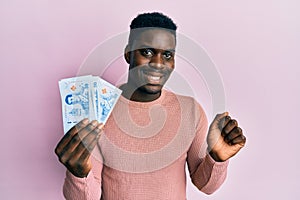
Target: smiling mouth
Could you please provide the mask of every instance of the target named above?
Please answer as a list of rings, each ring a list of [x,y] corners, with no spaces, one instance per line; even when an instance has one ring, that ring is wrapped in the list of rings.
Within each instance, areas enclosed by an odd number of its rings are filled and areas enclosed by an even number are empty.
[[[159,76],[158,76],[147,75],[149,79],[154,81],[158,81],[162,78]]]
[[[160,85],[161,83],[162,75],[155,75],[145,74],[146,80],[147,83],[151,85]]]

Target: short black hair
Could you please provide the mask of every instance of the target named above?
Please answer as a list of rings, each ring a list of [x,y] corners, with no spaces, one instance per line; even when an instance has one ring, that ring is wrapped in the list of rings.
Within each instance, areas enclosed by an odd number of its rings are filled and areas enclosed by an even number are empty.
[[[151,27],[155,27],[169,29],[175,31],[177,30],[177,27],[173,20],[171,19],[167,16],[161,13],[157,12],[153,12],[151,13],[146,13],[140,14],[135,18],[132,21],[130,25],[130,29],[142,28]]]
[[[161,13],[157,12],[154,12],[150,13],[146,13],[140,14],[131,21],[130,27],[129,44],[131,44],[134,39],[137,35],[132,33],[135,31],[133,31],[134,29],[151,28],[151,27],[158,28],[162,28],[167,30],[171,32],[175,37],[176,39],[176,34],[177,26],[173,21],[172,19],[165,15]]]

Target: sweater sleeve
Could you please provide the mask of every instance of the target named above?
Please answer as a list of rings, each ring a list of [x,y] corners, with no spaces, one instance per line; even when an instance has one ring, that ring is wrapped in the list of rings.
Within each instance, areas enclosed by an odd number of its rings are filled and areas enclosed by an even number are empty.
[[[81,178],[75,176],[70,172],[67,169],[66,174],[66,175],[63,187],[63,192],[65,199],[70,200],[99,200],[101,197],[102,192],[101,189],[101,177],[103,165],[101,157],[99,157],[100,155],[97,147],[96,147],[91,156],[92,168],[87,177]]]
[[[225,180],[227,172],[228,160],[224,162],[216,162],[207,152],[207,144],[206,139],[208,127],[208,121],[204,111],[201,106],[197,104],[199,112],[198,115],[199,116],[196,125],[196,133],[195,137],[187,154],[187,161],[188,167],[190,174],[191,179],[194,185],[201,191],[207,194],[211,194],[217,190],[222,184]]]

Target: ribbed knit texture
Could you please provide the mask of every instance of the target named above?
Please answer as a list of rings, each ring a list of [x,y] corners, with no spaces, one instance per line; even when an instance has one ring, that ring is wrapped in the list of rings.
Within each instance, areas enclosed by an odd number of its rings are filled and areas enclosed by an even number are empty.
[[[158,100],[146,103],[130,101],[122,97],[118,102],[105,126],[104,131],[99,140],[98,145],[94,150],[91,157],[92,158],[93,168],[86,178],[77,178],[67,171],[63,191],[66,199],[75,200],[152,200],[186,200],[186,187],[185,164],[187,162],[190,175],[192,181],[198,189],[205,193],[210,194],[217,190],[224,181],[226,177],[228,162],[215,162],[207,153],[206,137],[208,125],[206,116],[202,108],[193,98],[184,96],[176,95],[164,89]]]

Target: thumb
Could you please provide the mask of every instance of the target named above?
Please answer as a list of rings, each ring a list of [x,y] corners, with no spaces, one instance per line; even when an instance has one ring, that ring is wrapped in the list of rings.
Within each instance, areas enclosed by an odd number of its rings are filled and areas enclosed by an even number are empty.
[[[224,127],[225,117],[228,116],[229,113],[228,112],[224,112],[224,113],[217,114],[214,119],[212,123],[211,124],[210,128],[213,129],[219,128],[220,130]]]

